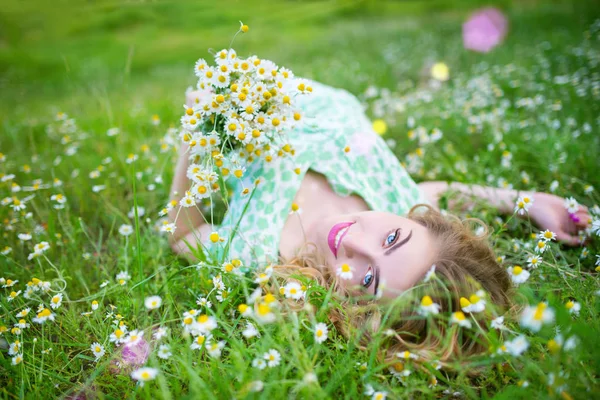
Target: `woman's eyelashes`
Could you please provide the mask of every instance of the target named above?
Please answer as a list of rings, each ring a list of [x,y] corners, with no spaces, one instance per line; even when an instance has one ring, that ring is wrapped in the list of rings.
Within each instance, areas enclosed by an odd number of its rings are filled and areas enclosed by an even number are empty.
[[[371,287],[370,286],[374,279],[373,268],[371,267],[370,266],[364,278],[362,283],[365,288]]]
[[[386,237],[384,241],[384,246],[388,246],[391,245],[396,242],[399,237],[400,237],[400,233],[401,229],[399,228],[393,232],[389,233]],[[391,237],[391,241],[390,239]]]

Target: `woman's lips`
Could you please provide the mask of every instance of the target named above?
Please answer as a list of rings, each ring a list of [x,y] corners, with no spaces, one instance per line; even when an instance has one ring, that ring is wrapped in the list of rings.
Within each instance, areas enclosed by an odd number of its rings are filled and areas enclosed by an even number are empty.
[[[355,222],[345,222],[339,223],[334,225],[331,229],[328,235],[327,239],[329,247],[336,258],[337,258],[337,249],[343,238],[347,234],[348,229],[342,233],[336,247],[336,237],[340,231],[351,226]]]

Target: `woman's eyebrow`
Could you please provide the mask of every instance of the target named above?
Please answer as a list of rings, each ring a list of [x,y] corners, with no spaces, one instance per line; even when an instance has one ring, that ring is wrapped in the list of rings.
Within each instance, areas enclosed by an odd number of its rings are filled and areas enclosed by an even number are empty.
[[[403,245],[409,241],[412,235],[412,229],[409,234],[406,238],[394,245],[390,248],[384,253],[386,256],[392,253],[395,249],[399,248]]]
[[[379,284],[380,274],[380,270],[378,266],[375,266],[376,270],[375,277],[374,294],[375,295],[377,295],[377,292]]]

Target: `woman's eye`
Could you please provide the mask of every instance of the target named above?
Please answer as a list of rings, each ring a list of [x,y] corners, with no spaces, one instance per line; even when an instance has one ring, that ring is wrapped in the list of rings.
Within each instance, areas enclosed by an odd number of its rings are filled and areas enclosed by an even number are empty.
[[[399,229],[398,229],[394,232],[389,234],[386,239],[386,241],[385,239],[386,245],[390,245],[394,243],[396,240],[398,236],[398,233]]]
[[[372,270],[370,267],[369,269],[363,280],[363,286],[365,287],[369,287],[373,280],[373,275]]]

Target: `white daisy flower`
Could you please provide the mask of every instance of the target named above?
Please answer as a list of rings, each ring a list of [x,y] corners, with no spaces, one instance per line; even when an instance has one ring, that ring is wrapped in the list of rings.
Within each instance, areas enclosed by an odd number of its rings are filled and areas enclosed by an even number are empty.
[[[121,271],[120,273],[116,275],[116,279],[120,285],[125,285],[127,281],[131,279],[131,277],[128,273],[127,271]]]
[[[517,357],[524,353],[529,347],[529,343],[527,339],[524,335],[520,335],[512,340],[504,343],[504,346],[507,352],[516,357]]]
[[[162,300],[160,296],[150,296],[145,299],[145,307],[150,310],[159,308],[162,304]]]
[[[217,327],[217,323],[215,317],[206,314],[202,314],[197,318],[195,323],[193,329],[201,333],[209,333]]]
[[[109,336],[109,341],[112,343],[118,343],[116,344],[122,343],[125,339],[127,331],[126,325],[122,327],[118,328]]]
[[[515,209],[514,211],[518,213],[519,215],[523,215],[528,212],[531,207],[533,203],[533,197],[525,195],[525,196],[520,197],[516,202]]]
[[[131,235],[134,231],[132,226],[127,224],[123,224],[119,227],[119,231],[118,229],[119,234],[126,237]]]
[[[538,233],[538,238],[541,240],[548,241],[555,240],[556,238],[556,234],[553,232],[547,229],[544,231],[540,231],[539,235]]]
[[[472,294],[469,299],[462,297],[460,299],[460,304],[463,312],[470,312],[468,313],[480,312],[484,310],[486,302],[477,294]]]
[[[295,300],[299,300],[303,298],[305,294],[306,293],[302,290],[302,286],[297,282],[293,281],[287,283],[283,289],[284,294],[286,298],[291,298]]]
[[[324,323],[317,323],[315,326],[314,330],[314,334],[315,340],[317,343],[321,343],[328,339],[328,328],[326,324]]]
[[[165,344],[161,345],[160,344],[157,354],[157,356],[162,359],[169,359],[172,355],[169,345]]]
[[[452,313],[450,320],[450,323],[453,323],[457,324],[462,327],[467,328],[471,328],[472,325],[470,320],[467,319],[465,315],[462,311]]]
[[[581,309],[581,304],[577,302],[569,300],[565,305],[565,306],[571,314],[578,316]]]
[[[433,302],[432,298],[427,295],[422,298],[418,311],[419,314],[425,316],[431,314],[439,314],[439,313],[441,306],[438,304]]]
[[[32,235],[28,233],[21,233],[17,235],[19,239],[19,240],[24,241],[28,241],[32,239]]]
[[[527,261],[528,263],[528,267],[533,268],[537,268],[542,262],[543,261],[541,256],[537,255],[532,256],[528,257]]]
[[[517,265],[513,267],[509,267],[507,270],[510,277],[514,285],[518,286],[519,284],[523,283],[528,280],[530,274],[528,271]]]
[[[503,329],[504,327],[504,316],[499,316],[491,321],[491,327],[494,329]]]
[[[248,339],[257,336],[259,336],[259,333],[257,329],[252,323],[248,322],[247,323],[246,328],[242,331],[242,335],[246,338]]]
[[[56,309],[60,307],[62,303],[63,297],[62,293],[59,293],[57,294],[51,298],[50,305],[50,306],[52,309]]]
[[[140,386],[143,386],[145,382],[155,379],[158,374],[158,369],[154,368],[147,367],[143,367],[136,370],[131,373],[131,377],[139,382]]]
[[[97,361],[105,354],[105,350],[103,346],[100,344],[96,342],[94,342],[91,346],[91,348],[90,348],[94,355]]]
[[[199,306],[203,306],[207,308],[211,308],[212,306],[212,302],[211,302],[204,297],[199,297],[197,301],[196,302]]]
[[[265,360],[261,358],[257,358],[252,361],[252,366],[260,370],[264,370],[266,368],[267,364]]]
[[[541,254],[543,254],[548,247],[547,243],[549,242],[543,240],[539,240],[536,245],[535,250],[537,252]]]
[[[124,339],[123,342],[127,344],[128,345],[133,346],[137,344],[143,339],[143,335],[144,335],[143,331],[136,330],[132,330]]]
[[[348,280],[352,279],[353,275],[352,267],[346,263],[344,263],[337,269],[336,273],[340,278],[344,280]]]
[[[535,332],[539,331],[544,323],[550,323],[554,321],[554,316],[555,314],[553,309],[547,306],[547,304],[543,302],[539,302],[537,306],[527,306],[522,313],[520,318],[520,322],[521,326],[528,328]]]
[[[41,310],[38,309],[38,312],[36,317],[31,320],[34,320],[32,321],[37,323],[42,324],[48,320],[53,321],[54,321],[55,315],[47,308],[43,308],[45,307],[41,306]]]
[[[218,358],[221,356],[221,352],[225,345],[225,341],[220,341],[216,342],[208,341],[206,345],[206,348],[209,355],[210,356],[214,358]]]
[[[402,351],[404,352],[400,352],[396,353],[396,357],[405,359],[406,360],[414,359],[415,360],[419,358],[418,355],[409,351]]]
[[[576,199],[572,198],[574,197],[570,197],[566,199],[565,198],[564,206],[567,211],[572,214],[576,213],[577,212],[579,208],[579,204]]]
[[[271,348],[268,352],[263,355],[263,359],[267,361],[267,366],[272,368],[280,364],[281,357],[280,353],[276,350]]]
[[[160,340],[168,334],[168,328],[162,327],[160,327],[154,332],[153,337],[156,341]]]
[[[194,338],[194,340],[190,346],[192,350],[200,349],[204,346],[206,342],[211,336],[210,334],[206,335],[200,334]]]

